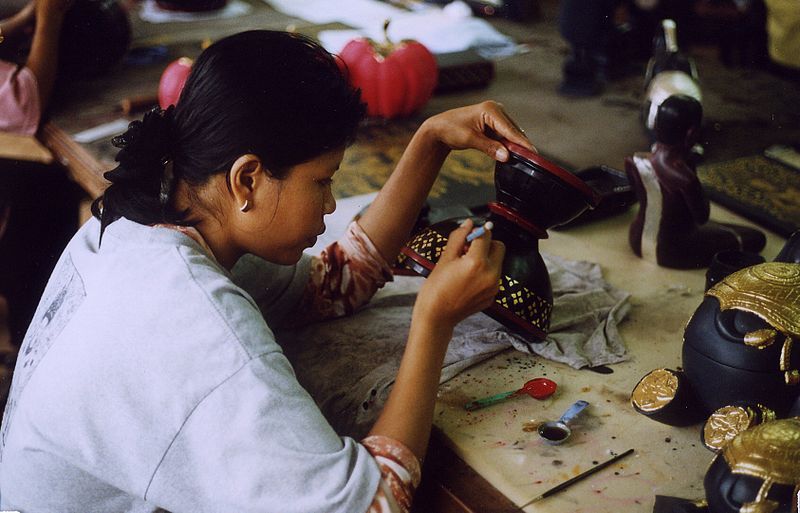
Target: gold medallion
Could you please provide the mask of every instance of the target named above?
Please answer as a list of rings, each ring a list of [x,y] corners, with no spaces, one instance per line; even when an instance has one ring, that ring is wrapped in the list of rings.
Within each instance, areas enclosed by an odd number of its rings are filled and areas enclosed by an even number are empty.
[[[651,372],[641,379],[631,394],[631,403],[637,409],[643,412],[654,412],[660,410],[672,401],[677,393],[678,385],[678,377],[672,372],[667,369],[658,369]]]
[[[736,406],[726,406],[718,409],[710,415],[703,428],[703,443],[710,449],[716,452],[720,450],[731,440],[737,435],[752,426],[755,420],[755,413],[750,407]]]

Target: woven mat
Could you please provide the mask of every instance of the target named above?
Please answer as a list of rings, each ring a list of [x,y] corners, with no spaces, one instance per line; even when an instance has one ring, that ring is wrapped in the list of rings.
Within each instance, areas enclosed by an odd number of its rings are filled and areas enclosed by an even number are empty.
[[[779,234],[787,236],[800,228],[800,172],[763,156],[750,156],[722,163],[698,167],[698,176],[707,194],[710,199]]]
[[[373,122],[360,128],[355,143],[347,149],[341,166],[334,179],[333,191],[336,198],[341,198],[373,192],[380,189],[391,173],[421,121],[413,119],[395,120],[385,123]],[[494,161],[483,153],[473,150],[451,152],[445,162],[428,198],[431,206],[437,207],[455,203],[460,205],[471,206],[482,205],[494,199],[494,186],[493,181]]]

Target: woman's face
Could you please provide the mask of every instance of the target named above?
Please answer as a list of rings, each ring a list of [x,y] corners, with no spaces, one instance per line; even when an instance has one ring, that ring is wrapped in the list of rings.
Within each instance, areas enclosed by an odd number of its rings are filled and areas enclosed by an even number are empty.
[[[288,265],[296,263],[301,257],[303,250],[314,245],[318,236],[325,231],[324,216],[334,212],[336,205],[331,189],[332,177],[342,161],[344,148],[328,152],[310,161],[293,166],[282,179],[269,178],[266,185],[253,190],[253,208],[243,215],[250,225],[242,235],[240,243],[246,251],[257,255],[271,262]]]

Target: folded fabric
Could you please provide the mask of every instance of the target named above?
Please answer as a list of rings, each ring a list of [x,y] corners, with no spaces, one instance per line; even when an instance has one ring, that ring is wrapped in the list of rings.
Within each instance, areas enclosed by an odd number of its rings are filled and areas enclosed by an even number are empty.
[[[386,400],[397,373],[407,338],[413,304],[423,278],[399,276],[381,290],[367,307],[352,316],[279,333],[278,339],[294,367],[299,381],[313,397],[338,433],[360,438],[368,432]],[[536,354],[577,368],[615,363],[627,359],[625,345],[616,327],[629,310],[628,294],[613,287],[603,280],[599,264],[579,262],[544,255],[555,294],[550,334],[545,342],[531,343],[510,332],[502,325],[482,313],[471,316],[457,326],[445,357],[440,383],[447,381],[465,369],[502,351],[513,348],[523,352]]]

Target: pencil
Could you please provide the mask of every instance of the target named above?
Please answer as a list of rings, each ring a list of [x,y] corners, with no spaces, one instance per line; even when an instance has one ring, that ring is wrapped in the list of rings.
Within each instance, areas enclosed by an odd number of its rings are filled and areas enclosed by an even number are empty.
[[[485,223],[485,224],[474,230],[466,237],[466,242],[470,242],[477,238],[481,236],[487,231],[493,229],[493,222],[489,221]]]
[[[608,460],[595,466],[590,468],[582,473],[548,490],[519,507],[521,509],[539,500],[546,498],[597,472],[634,452],[633,447],[624,452],[615,456]]]

